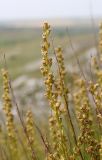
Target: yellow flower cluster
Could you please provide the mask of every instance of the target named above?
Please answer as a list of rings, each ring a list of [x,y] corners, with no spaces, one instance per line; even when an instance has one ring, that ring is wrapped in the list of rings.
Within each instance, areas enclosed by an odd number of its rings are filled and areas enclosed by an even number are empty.
[[[61,47],[58,47],[55,51],[56,57],[58,68],[59,75],[59,79],[56,80],[56,84],[58,93],[62,96],[68,94],[68,89],[65,85],[65,77],[66,73],[64,63],[63,51],[62,51]]]
[[[100,84],[102,84],[100,80],[101,76],[99,76],[98,81],[98,83],[95,83],[94,85],[94,83],[90,81],[89,84],[89,90],[93,97],[96,108],[96,112],[98,121],[100,127],[102,127],[102,113],[101,115],[102,107],[102,98],[101,100],[102,94],[102,89]]]
[[[62,49],[63,48],[59,47],[55,50],[56,54],[57,60],[59,68],[60,75],[62,80],[65,78],[65,74],[66,74],[64,63],[64,59],[62,51]]]
[[[50,33],[50,25],[49,27],[48,23],[44,23],[43,30],[42,39],[43,37],[43,43],[41,51],[43,56],[43,63],[42,61],[43,66],[41,67],[41,71],[44,76],[46,76],[49,72],[50,67],[52,63],[52,59],[49,59],[48,56],[48,50],[50,46],[50,43],[48,41],[48,37]]]
[[[68,153],[67,152],[67,148],[65,144],[66,140],[66,136],[65,138],[63,131],[63,127],[60,131],[59,128],[59,123],[57,122],[56,115],[52,115],[54,116],[51,116],[49,120],[50,126],[50,132],[52,137],[53,145],[53,149],[54,153],[53,156],[56,160],[59,159],[63,160],[63,158],[67,158]]]
[[[75,102],[76,106],[79,106],[78,115],[77,113],[78,117],[80,126],[80,135],[78,139],[78,147],[83,148],[84,145],[85,147],[85,152],[90,155],[90,157],[94,160],[99,160],[99,150],[100,146],[98,142],[97,143],[97,139],[96,141],[94,137],[94,132],[92,128],[92,118],[89,116],[91,115],[90,112],[90,106],[88,97],[87,92],[87,88],[86,84],[84,80],[80,80],[78,86],[79,84],[80,90],[76,95],[75,93]]]
[[[50,107],[51,105],[52,113],[52,117],[50,119],[50,124],[51,128],[49,128],[53,131],[51,131],[53,134],[53,149],[55,153],[54,153],[53,157],[57,159],[55,160],[60,159],[60,160],[64,159],[66,160],[68,156],[67,150],[66,139],[64,133],[63,125],[62,120],[61,113],[62,115],[61,108],[61,101],[60,101],[58,93],[55,86],[55,78],[51,70],[52,63],[52,59],[49,59],[48,53],[49,51],[49,47],[50,45],[48,41],[48,36],[50,32],[50,26],[46,23],[44,23],[43,29],[43,33],[42,35],[43,39],[42,52],[43,60],[41,70],[45,79],[46,92],[46,96],[49,101]]]
[[[26,128],[27,134],[29,138],[30,143],[33,147],[34,145],[34,125],[32,112],[29,110],[26,114]]]
[[[4,91],[3,98],[3,108],[6,118],[6,120],[7,132],[10,143],[10,145],[9,143],[11,149],[14,155],[15,153],[16,155],[17,150],[16,137],[15,130],[14,121],[14,117],[12,113],[12,103],[10,95],[9,84],[9,80],[8,71],[5,69],[2,70],[3,82],[3,87]]]

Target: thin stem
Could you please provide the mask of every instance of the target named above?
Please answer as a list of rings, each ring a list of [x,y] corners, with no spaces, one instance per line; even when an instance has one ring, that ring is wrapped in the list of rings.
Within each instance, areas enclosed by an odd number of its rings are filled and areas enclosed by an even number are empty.
[[[32,156],[33,160],[37,160],[37,157],[36,157],[34,149],[32,147],[31,143],[29,139],[29,137],[27,133],[25,125],[21,117],[18,105],[16,101],[15,95],[14,95],[12,87],[10,82],[9,80],[9,84],[13,98],[13,99],[15,103],[17,112],[21,123],[25,134],[27,138],[28,142],[32,152]]]
[[[70,115],[68,102],[66,93],[64,91],[63,97],[64,99],[65,104],[67,112],[68,118],[70,122],[71,127],[73,132],[74,140],[77,147],[77,139],[75,131],[74,126],[72,122],[71,115]],[[57,64],[60,77],[61,77],[61,71],[60,68],[57,56],[54,48],[53,42],[52,40],[52,45],[54,50],[54,54],[56,59]],[[61,82],[61,85],[63,89],[63,92],[65,89],[65,84],[63,80],[62,82],[62,78],[60,78]],[[82,160],[83,160],[83,157],[81,152],[79,149],[80,156]]]

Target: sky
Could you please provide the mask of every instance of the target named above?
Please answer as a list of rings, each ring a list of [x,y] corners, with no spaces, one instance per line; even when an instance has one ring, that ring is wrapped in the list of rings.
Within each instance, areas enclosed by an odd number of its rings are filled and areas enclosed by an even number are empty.
[[[58,18],[69,17],[81,17],[85,16],[89,17],[91,11],[94,16],[95,17],[102,16],[102,0],[0,0],[0,20],[7,20],[26,19],[36,19],[41,18],[54,18],[60,17]]]

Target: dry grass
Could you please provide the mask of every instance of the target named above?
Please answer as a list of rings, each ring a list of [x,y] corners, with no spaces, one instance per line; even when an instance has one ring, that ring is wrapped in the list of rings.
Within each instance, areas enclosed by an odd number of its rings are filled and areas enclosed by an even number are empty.
[[[49,103],[49,107],[52,113],[49,116],[49,126],[43,126],[43,132],[36,123],[33,113],[30,108],[26,113],[21,113],[13,91],[11,81],[9,75],[6,65],[2,73],[3,81],[3,106],[4,118],[0,128],[0,156],[1,160],[37,160],[41,159],[52,160],[102,160],[102,96],[102,64],[101,66],[102,58],[102,25],[100,26],[99,39],[99,46],[98,52],[96,56],[92,57],[90,64],[90,73],[89,80],[87,80],[80,65],[78,58],[76,57],[77,62],[79,66],[80,73],[72,73],[72,78],[73,86],[68,82],[65,65],[64,63],[63,50],[59,47],[55,49],[53,45],[53,42],[49,42],[50,31],[51,33],[50,27],[48,23],[44,23],[42,37],[42,46],[41,50],[42,54],[42,62],[41,71],[43,76],[45,87],[45,96]],[[53,64],[53,59],[49,55],[49,50],[52,46],[55,59]],[[14,115],[13,110],[16,109],[17,117]]]

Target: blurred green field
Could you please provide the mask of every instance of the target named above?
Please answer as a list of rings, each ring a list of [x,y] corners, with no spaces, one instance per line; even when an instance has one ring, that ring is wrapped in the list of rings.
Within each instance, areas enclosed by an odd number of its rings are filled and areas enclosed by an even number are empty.
[[[24,67],[29,64],[38,61],[41,59],[41,50],[40,52],[41,44],[41,29],[39,28],[11,28],[13,27],[6,28],[6,27],[0,29],[0,55],[1,57],[0,66],[3,66],[4,62],[3,57],[4,52],[6,56],[7,65],[9,69],[9,70],[13,80],[14,79],[23,74],[30,74],[30,75],[34,74],[35,71],[36,74],[35,68],[33,72],[33,69],[28,71],[25,69],[24,71]],[[94,32],[97,32],[97,29],[93,31],[91,27],[88,26],[82,27],[73,26],[73,27],[68,30],[70,31],[67,31],[67,27],[59,27],[53,28],[52,35],[52,36],[54,40],[54,46],[56,46],[61,45],[63,48],[65,52],[64,54],[67,55],[68,58],[69,55],[73,57],[73,55],[71,55],[65,51],[67,49],[66,48],[70,47],[70,44],[69,35],[71,39],[73,44],[78,45],[78,52],[80,52],[80,54],[85,50],[94,46],[95,41],[94,40]],[[32,66],[34,68],[36,67],[34,65],[34,67]],[[38,69],[39,71],[39,67],[40,67],[39,65]]]

